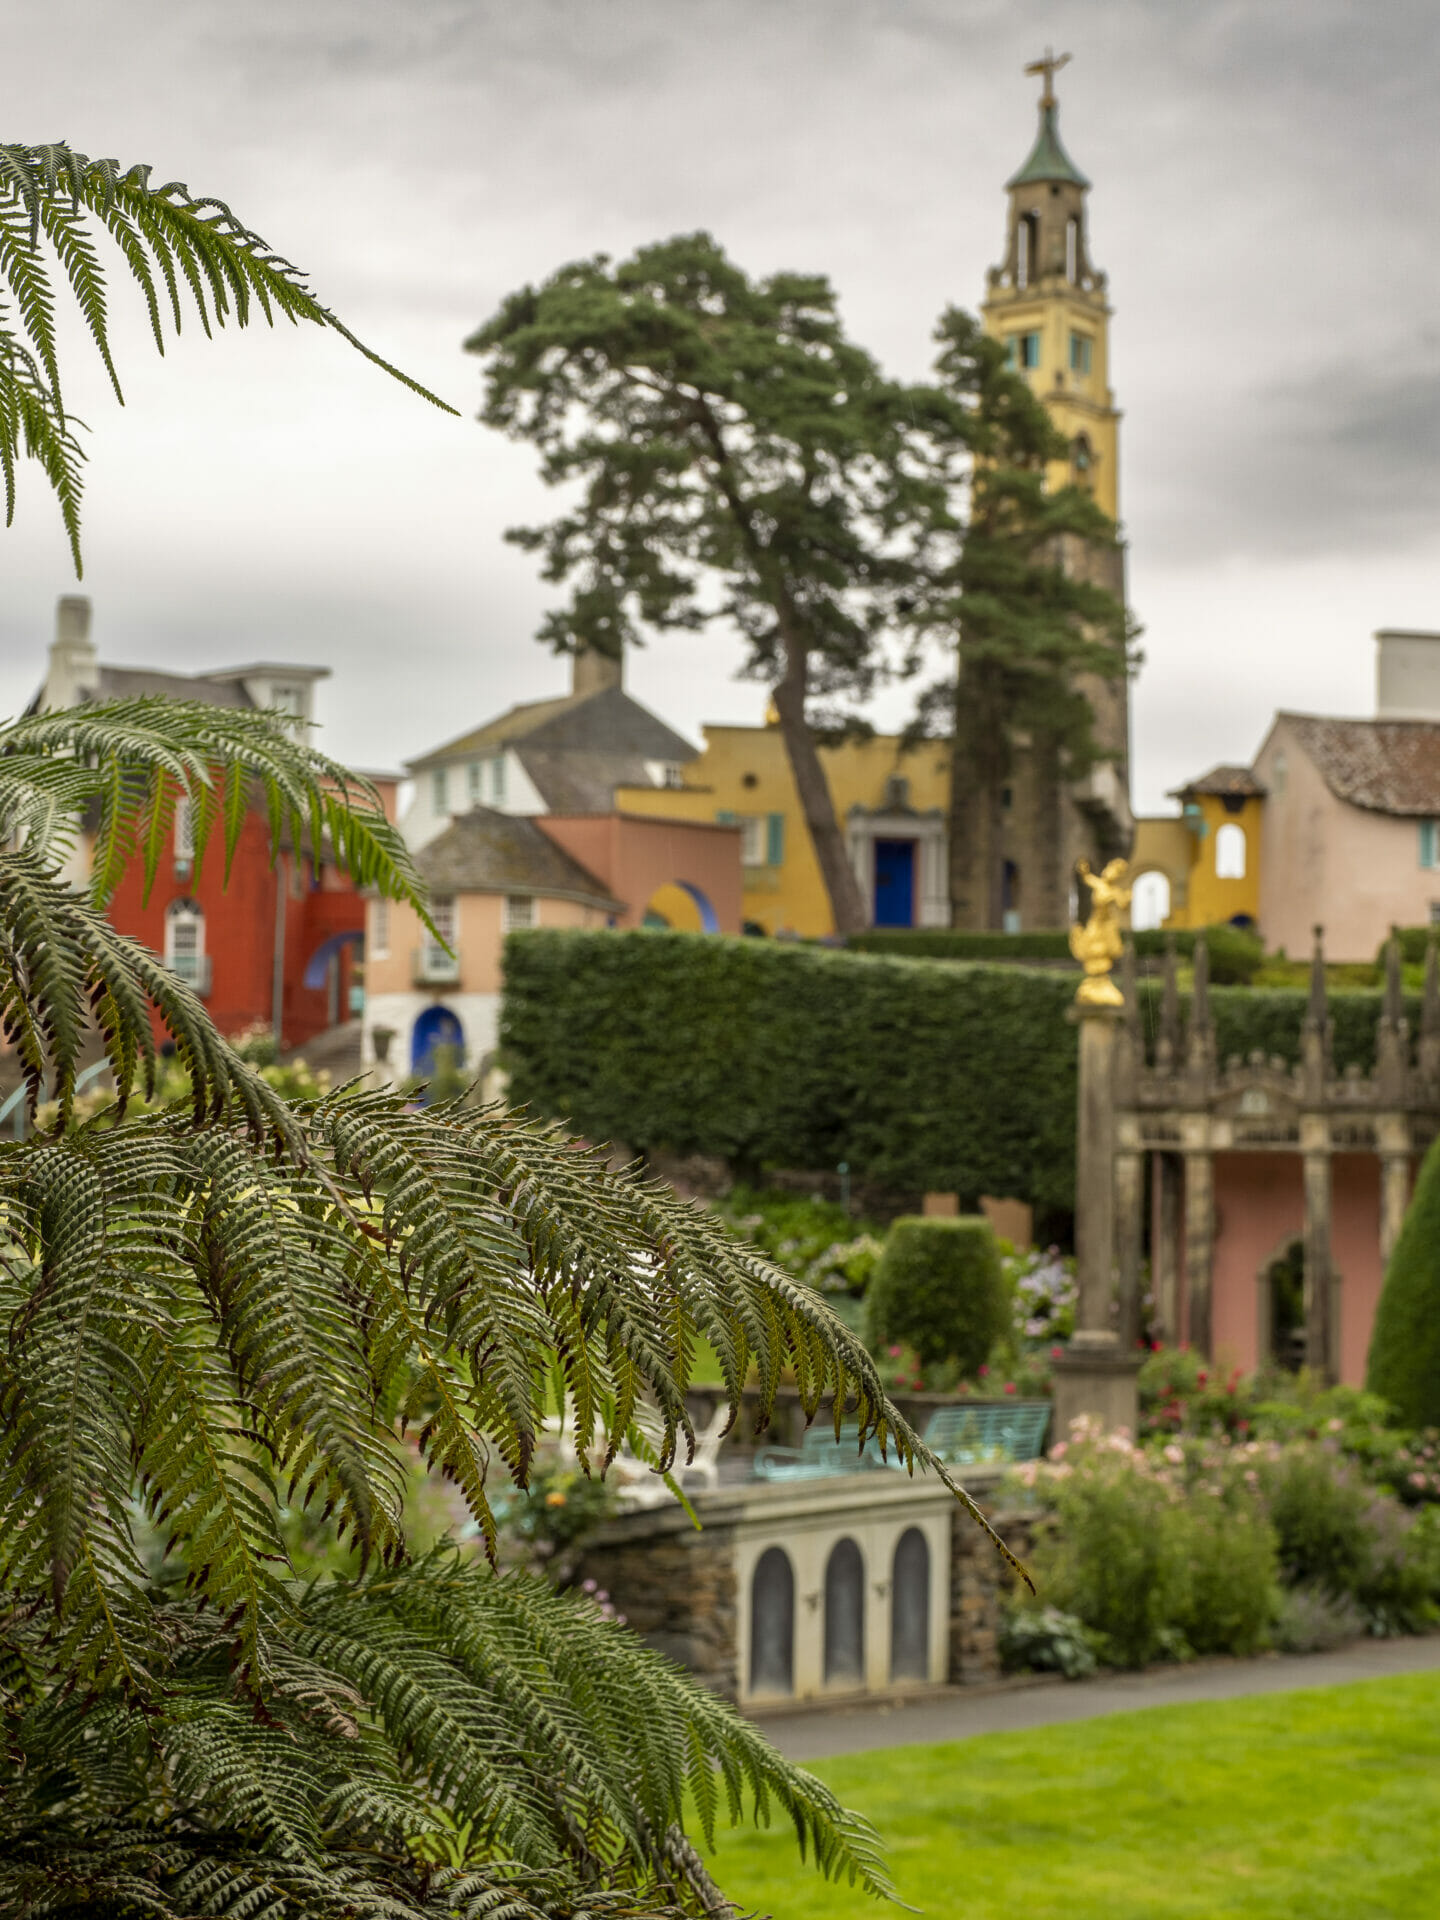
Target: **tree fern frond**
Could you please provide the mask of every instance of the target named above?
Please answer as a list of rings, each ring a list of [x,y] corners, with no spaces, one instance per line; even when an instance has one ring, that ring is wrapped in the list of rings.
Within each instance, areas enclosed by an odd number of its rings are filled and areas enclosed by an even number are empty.
[[[208,335],[214,326],[250,324],[255,307],[271,326],[277,315],[335,331],[362,355],[413,392],[450,414],[457,411],[365,345],[313,296],[301,272],[277,254],[216,198],[193,196],[182,182],[152,185],[149,167],[122,168],[112,159],[93,160],[61,143],[42,146],[0,145],[0,288],[8,293],[39,365],[33,373],[14,349],[0,355],[0,423],[0,458],[4,459],[8,506],[13,507],[13,457],[20,452],[39,460],[61,504],[78,574],[79,445],[70,434],[63,404],[55,326],[55,297],[45,246],[52,248],[117,395],[123,399],[110,345],[103,269],[85,223],[92,220],[109,234],[146,302],[154,339],[163,354],[165,329],[157,280],[164,287],[171,323],[178,335],[189,302]]]

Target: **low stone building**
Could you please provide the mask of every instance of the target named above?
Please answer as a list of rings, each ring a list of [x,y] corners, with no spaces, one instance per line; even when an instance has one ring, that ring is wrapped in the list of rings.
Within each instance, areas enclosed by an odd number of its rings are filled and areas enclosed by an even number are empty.
[[[938,1480],[875,1471],[789,1482],[749,1482],[691,1495],[700,1528],[676,1505],[629,1514],[606,1525],[586,1544],[577,1577],[594,1579],[648,1643],[685,1666],[712,1689],[752,1711],[854,1696],[898,1695],[995,1679],[999,1672],[998,1630],[1009,1574],[993,1544]],[[1029,1521],[1014,1513],[996,1515],[1001,1534],[1022,1558],[1029,1545]],[[992,1496],[1000,1475],[982,1468],[969,1483]]]

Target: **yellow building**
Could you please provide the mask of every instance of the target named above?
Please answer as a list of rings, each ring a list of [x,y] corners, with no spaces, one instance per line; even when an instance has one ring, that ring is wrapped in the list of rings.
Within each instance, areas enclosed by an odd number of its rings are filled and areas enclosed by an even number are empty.
[[[658,817],[738,823],[742,828],[743,916],[750,928],[818,938],[834,931],[829,903],[778,727],[707,726],[704,753],[685,767],[681,787],[618,787],[614,793],[616,810]],[[949,924],[946,823],[949,794],[948,748],[945,742],[925,742],[903,753],[897,736],[880,736],[820,751],[830,790],[867,903],[877,926],[945,926]],[[684,901],[661,903],[673,925],[689,925]]]
[[[1139,818],[1131,861],[1133,880],[1132,923],[1137,927],[1196,928],[1227,922],[1252,928],[1259,922],[1261,826],[1265,790],[1248,767],[1222,765],[1174,792],[1182,807],[1180,816]]]
[[[1056,463],[1048,476],[1052,487],[1073,481],[1088,488],[1109,517],[1119,520],[1118,418],[1109,384],[1109,317],[1106,275],[1094,268],[1089,255],[1085,199],[1090,183],[1068,156],[1060,140],[1052,73],[1064,61],[1047,58],[1030,69],[1044,74],[1038,135],[1029,157],[1007,183],[1009,205],[1006,256],[989,274],[987,296],[980,309],[985,331],[1006,343],[1011,363],[1024,374],[1070,445],[1070,460]]]

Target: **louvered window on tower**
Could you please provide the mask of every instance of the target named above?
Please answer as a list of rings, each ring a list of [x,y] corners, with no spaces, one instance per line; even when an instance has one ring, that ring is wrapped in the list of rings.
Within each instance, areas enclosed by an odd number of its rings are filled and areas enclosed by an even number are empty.
[[[1092,369],[1092,341],[1090,336],[1077,332],[1071,332],[1069,339],[1069,355],[1071,372],[1087,377]]]
[[[1036,369],[1040,363],[1040,336],[1037,330],[1010,336],[1007,342],[1007,365],[1026,370]]]

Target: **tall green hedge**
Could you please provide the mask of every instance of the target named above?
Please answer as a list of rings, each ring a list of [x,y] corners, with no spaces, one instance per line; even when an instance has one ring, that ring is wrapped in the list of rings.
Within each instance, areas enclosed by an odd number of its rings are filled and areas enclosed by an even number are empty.
[[[872,929],[847,936],[845,944],[849,951],[886,954],[914,959],[985,961],[1004,963],[1031,961],[1071,962],[1068,929],[1010,932],[925,929]],[[1225,923],[1205,929],[1212,979],[1221,983],[1247,984],[1263,961],[1263,945],[1257,936]],[[1141,960],[1159,960],[1172,937],[1179,957],[1189,960],[1198,937],[1194,929],[1169,933],[1147,930],[1132,935],[1137,955]]]
[[[502,1047],[514,1098],[597,1139],[619,1139],[638,1149],[717,1154],[748,1173],[767,1168],[833,1169],[840,1164],[897,1192],[954,1191],[971,1207],[986,1193],[1027,1198],[1044,1216],[1067,1212],[1073,1203],[1076,1034],[1068,1015],[1075,988],[1074,975],[1021,968],[907,960],[777,942],[678,933],[538,930],[512,935],[506,946]],[[1252,1052],[1298,1059],[1304,992],[1216,988],[1212,993],[1220,1058]],[[1380,995],[1356,992],[1331,996],[1337,1064],[1371,1062]],[[1142,985],[1142,1023],[1153,1044],[1159,989],[1152,979]]]
[[[1391,1402],[1403,1423],[1415,1427],[1440,1426],[1440,1145],[1437,1141],[1426,1154],[1406,1218],[1386,1271],[1373,1325],[1367,1371],[1367,1388]]]

